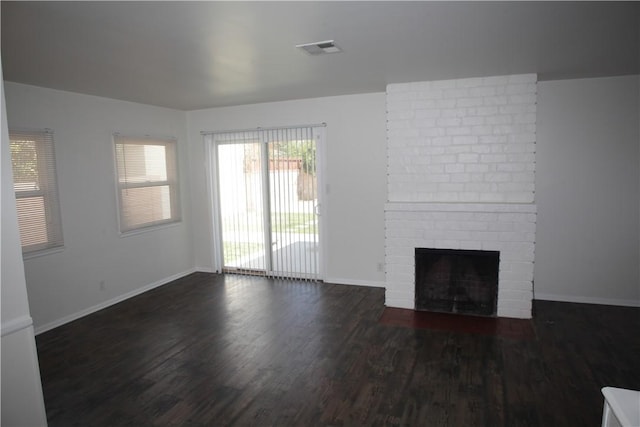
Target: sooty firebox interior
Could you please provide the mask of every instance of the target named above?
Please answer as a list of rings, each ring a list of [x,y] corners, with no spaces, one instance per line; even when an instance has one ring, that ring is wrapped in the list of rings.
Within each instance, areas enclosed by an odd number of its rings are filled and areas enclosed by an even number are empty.
[[[499,260],[499,251],[461,250],[415,248],[415,309],[419,310],[487,316],[495,316],[497,303]]]

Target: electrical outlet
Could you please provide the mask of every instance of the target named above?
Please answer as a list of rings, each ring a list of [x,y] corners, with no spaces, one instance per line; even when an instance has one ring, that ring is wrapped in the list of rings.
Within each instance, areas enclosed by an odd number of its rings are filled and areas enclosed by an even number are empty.
[[[378,262],[377,265],[377,271],[380,272],[384,272],[384,263],[382,262]]]
[[[105,281],[103,280],[102,279],[99,283],[99,289],[100,291],[104,291],[105,289]]]

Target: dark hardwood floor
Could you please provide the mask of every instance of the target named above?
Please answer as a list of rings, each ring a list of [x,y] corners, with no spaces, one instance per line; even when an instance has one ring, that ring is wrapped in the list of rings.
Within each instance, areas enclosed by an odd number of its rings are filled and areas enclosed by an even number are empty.
[[[600,426],[603,401],[599,388],[606,386],[640,389],[640,309],[537,301],[532,326],[534,335],[525,339],[503,336],[406,327],[380,322],[384,307],[384,289],[273,280],[264,278],[196,273],[36,337],[49,426],[135,426],[312,425],[513,426]]]

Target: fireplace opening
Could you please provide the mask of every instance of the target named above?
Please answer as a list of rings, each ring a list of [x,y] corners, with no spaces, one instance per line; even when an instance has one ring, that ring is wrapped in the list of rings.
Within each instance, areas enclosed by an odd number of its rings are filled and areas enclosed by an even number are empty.
[[[498,283],[499,259],[499,251],[462,250],[415,248],[415,309],[420,310],[486,316],[496,316]]]

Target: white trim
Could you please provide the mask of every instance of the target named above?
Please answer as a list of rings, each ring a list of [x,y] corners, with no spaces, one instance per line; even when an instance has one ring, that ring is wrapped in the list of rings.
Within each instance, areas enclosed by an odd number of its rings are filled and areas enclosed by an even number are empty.
[[[15,318],[3,323],[1,327],[1,336],[3,337],[10,334],[20,331],[29,327],[33,325],[33,321],[31,317],[26,315]]]
[[[182,219],[178,219],[156,224],[138,228],[123,232],[119,232],[119,237],[124,238],[155,231],[178,226],[182,225]]]
[[[566,295],[562,295],[542,293],[534,293],[534,300],[541,300],[563,302],[594,304],[607,305],[621,306],[634,307],[640,307],[640,300],[613,299],[605,298],[598,298]]]
[[[363,286],[384,288],[386,284],[385,281],[381,281],[363,280],[355,279],[333,278],[325,278],[323,282],[330,284],[337,284],[357,286]]]
[[[234,133],[251,132],[292,129],[307,128],[325,127],[328,125],[324,123],[285,126],[259,127],[247,129],[238,129],[215,131],[202,131],[199,133],[203,136]]]
[[[36,251],[23,253],[23,260],[27,260],[40,257],[62,252],[65,250],[65,246],[61,245],[56,247],[44,249]]]
[[[194,272],[198,272],[216,274],[220,274],[220,272],[211,267],[195,267],[194,270]]]
[[[35,336],[45,332],[98,311],[128,299],[186,276],[197,271],[194,267],[190,269],[185,271],[168,277],[144,286],[111,299],[100,303],[72,314],[53,321],[35,328]]]

